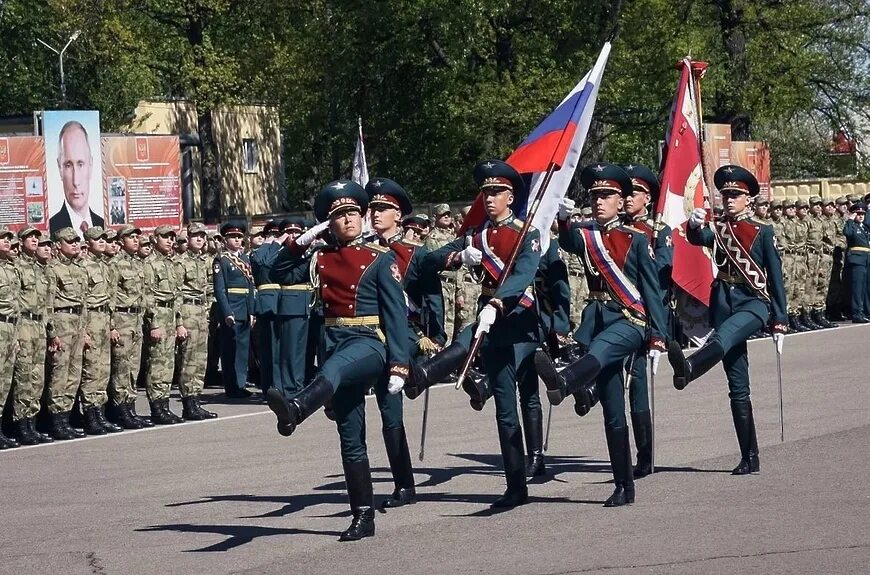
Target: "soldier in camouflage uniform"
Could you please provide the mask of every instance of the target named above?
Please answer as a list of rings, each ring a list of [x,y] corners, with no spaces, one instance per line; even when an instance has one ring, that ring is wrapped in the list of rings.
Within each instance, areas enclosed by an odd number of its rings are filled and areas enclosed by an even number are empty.
[[[177,295],[180,285],[178,280],[176,266],[173,260],[173,245],[176,233],[172,226],[162,225],[156,228],[154,236],[155,253],[145,261],[144,274],[146,290],[146,308],[144,313],[147,357],[146,389],[150,404],[152,421],[159,425],[169,425],[184,422],[168,408],[174,367],[176,337],[183,340],[188,334],[181,320]]]
[[[50,436],[40,433],[36,428],[35,419],[39,412],[45,383],[46,345],[46,329],[48,289],[46,266],[51,257],[51,240],[32,227],[27,227],[19,231],[19,238],[23,252],[15,262],[19,280],[18,293],[18,352],[15,360],[12,389],[13,419],[18,441],[25,446],[54,441]]]
[[[581,313],[585,305],[586,299],[588,296],[588,291],[583,264],[579,256],[571,254],[560,248],[559,249],[560,256],[567,266],[570,291],[570,298],[569,319],[572,332],[579,326]],[[572,223],[582,217],[582,208],[575,208],[571,214]]]
[[[12,383],[16,346],[11,343],[15,341],[17,331],[16,326],[18,319],[18,299],[19,281],[14,258],[11,252],[12,248],[12,240],[16,235],[4,225],[0,227],[0,336],[4,344],[0,347],[0,412],[5,404]],[[0,431],[0,450],[20,446],[17,441],[4,435]]]
[[[831,273],[833,265],[833,253],[837,235],[836,230],[832,228],[831,223],[823,213],[823,207],[825,203],[820,196],[811,196],[810,201],[810,231],[808,239],[808,258],[816,257],[816,265],[809,263],[810,276],[814,279],[813,286],[813,291],[808,294],[812,298],[810,320],[824,328],[838,327],[830,322],[825,315],[825,310]],[[834,200],[829,200],[830,209],[833,210]]]
[[[51,436],[57,440],[66,440],[84,437],[84,433],[70,427],[69,419],[79,388],[82,370],[83,332],[83,313],[88,281],[86,272],[81,264],[80,256],[81,248],[78,234],[70,226],[56,231],[57,256],[47,266],[49,318],[46,329],[48,339],[49,365],[48,401],[47,408],[51,417]]]
[[[822,326],[816,323],[811,319],[810,314],[815,296],[815,284],[818,265],[818,256],[821,251],[821,222],[817,222],[810,215],[810,205],[808,200],[798,199],[796,203],[796,236],[798,240],[798,245],[803,245],[803,264],[799,257],[796,265],[800,266],[801,270],[796,270],[796,274],[801,275],[802,286],[797,287],[800,291],[800,299],[794,303],[800,307],[798,311],[800,323],[811,330],[822,329]]]
[[[126,224],[117,232],[122,251],[112,261],[112,308],[110,336],[111,340],[110,399],[114,410],[110,411],[115,422],[125,429],[138,429],[155,425],[150,420],[137,416],[135,406],[137,394],[135,383],[138,377],[142,360],[143,316],[145,308],[144,261],[139,255],[141,231],[133,225]]]
[[[181,365],[179,387],[182,396],[183,410],[182,417],[187,420],[200,420],[217,418],[217,414],[203,409],[200,403],[200,397],[203,391],[207,356],[208,318],[208,311],[210,307],[209,290],[212,279],[212,270],[211,259],[205,251],[206,235],[205,225],[198,223],[190,223],[187,228],[188,248],[185,253],[178,258],[181,300],[180,310],[182,323],[186,331],[186,337],[180,339],[178,361]]]
[[[844,277],[845,273],[844,267],[846,244],[846,239],[843,232],[848,213],[848,201],[845,195],[837,198],[835,202],[826,202],[824,206],[824,216],[826,220],[827,235],[833,239],[832,267],[826,306],[829,319],[833,321],[841,321],[846,319],[845,315],[848,293],[847,285],[848,279]]]
[[[448,343],[453,340],[457,316],[459,315],[457,303],[459,297],[464,297],[460,289],[459,283],[464,277],[463,270],[456,271],[444,271],[440,272],[443,299],[444,303],[444,319],[443,323]],[[456,238],[449,204],[439,204],[434,207],[435,226],[425,239],[424,244],[428,251],[433,252]],[[476,305],[476,297],[473,304]]]
[[[106,233],[101,226],[91,226],[84,233],[88,247],[88,254],[82,259],[81,264],[86,273],[88,284],[83,318],[84,334],[81,380],[81,404],[84,415],[84,429],[88,435],[101,435],[122,431],[122,428],[107,421],[102,410],[108,399],[107,391],[109,382],[110,356],[111,281],[109,269],[104,257],[106,245]]]
[[[796,216],[796,202],[788,199],[784,204],[786,218],[783,231],[784,240],[783,244],[784,258],[783,267],[784,273],[790,331],[799,332],[808,331],[810,328],[802,323],[800,319],[801,298],[806,279],[806,226]]]

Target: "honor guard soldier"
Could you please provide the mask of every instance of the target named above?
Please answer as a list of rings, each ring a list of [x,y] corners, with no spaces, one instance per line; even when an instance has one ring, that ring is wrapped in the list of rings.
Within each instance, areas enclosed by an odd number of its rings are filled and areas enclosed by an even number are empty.
[[[187,227],[187,249],[177,259],[180,287],[180,314],[185,333],[179,339],[177,360],[180,365],[179,389],[183,406],[182,419],[196,421],[216,418],[217,414],[204,409],[201,405],[201,395],[203,390],[207,356],[208,314],[210,303],[209,293],[212,280],[211,274],[212,262],[205,250],[207,229],[200,223],[190,223]]]
[[[255,315],[256,321],[252,334],[256,344],[252,348],[259,364],[260,387],[263,392],[276,381],[280,381],[279,373],[281,368],[279,349],[279,337],[275,320],[281,294],[281,285],[271,280],[271,262],[282,245],[274,240],[278,238],[272,234],[281,230],[278,222],[268,221],[262,229],[263,241],[251,251],[250,259],[252,273],[256,287]]]
[[[155,252],[145,261],[144,274],[147,293],[145,300],[147,304],[144,316],[146,339],[146,389],[151,409],[151,421],[159,425],[172,425],[184,421],[168,408],[174,371],[176,340],[186,338],[186,330],[181,319],[179,295],[180,284],[177,267],[173,259],[173,246],[176,235],[174,228],[168,224],[156,227],[153,238]]]
[[[79,388],[81,377],[81,364],[83,344],[83,313],[88,283],[87,274],[81,265],[80,256],[81,247],[79,236],[72,227],[66,227],[55,232],[57,255],[47,266],[49,314],[46,331],[48,339],[49,365],[48,401],[47,408],[51,418],[51,436],[58,441],[84,437],[84,433],[70,427],[69,419]]]
[[[558,406],[569,393],[575,395],[575,413],[585,415],[599,396],[604,410],[604,426],[615,489],[604,505],[610,507],[634,503],[635,491],[628,429],[625,415],[623,366],[647,350],[655,371],[658,358],[665,349],[667,321],[654,253],[645,233],[620,223],[619,214],[625,196],[634,196],[632,178],[619,166],[607,164],[585,166],[580,175],[581,183],[590,196],[595,221],[571,224],[567,221],[575,203],[567,198],[560,205],[558,217],[560,225],[559,241],[562,248],[583,258],[590,292],[575,339],[588,351],[579,359],[558,373],[550,357],[544,352],[536,352],[535,365],[547,388],[548,400]]]
[[[786,297],[782,279],[780,255],[776,250],[772,227],[752,218],[747,207],[749,198],[759,194],[759,186],[755,177],[743,167],[730,165],[719,168],[714,175],[714,183],[725,203],[726,213],[721,220],[707,224],[705,211],[701,208],[695,209],[689,217],[686,237],[691,244],[711,249],[718,272],[711,288],[710,307],[711,324],[715,330],[700,349],[687,359],[677,342],[670,342],[668,354],[674,373],[674,386],[680,390],[722,361],[728,382],[732,415],[742,459],[732,473],[739,476],[760,471],[756,433],[750,395],[750,383],[748,366],[747,339],[766,324],[770,326],[777,352],[781,353],[787,327]]]
[[[428,228],[428,221],[424,219],[419,214],[417,215],[409,216],[403,219],[402,224],[405,233],[404,234],[406,239],[420,243],[425,242],[424,237]]]
[[[450,346],[429,359],[414,365],[413,372],[406,394],[412,399],[463,365],[475,337],[482,336],[481,357],[495,403],[497,427],[507,487],[505,493],[493,503],[493,507],[512,507],[527,503],[528,497],[523,440],[517,410],[517,391],[526,398],[537,393],[538,383],[533,374],[532,356],[539,343],[539,328],[535,310],[532,284],[541,258],[540,234],[538,230],[530,229],[524,239],[509,275],[499,288],[499,281],[510,255],[520,238],[524,223],[515,217],[511,209],[514,199],[527,193],[522,178],[510,165],[499,160],[492,160],[476,165],[473,177],[483,198],[488,219],[479,226],[427,256],[441,269],[458,269],[462,264],[478,267],[483,276],[477,327],[470,326],[461,332]],[[480,388],[476,393],[482,395],[488,392]],[[492,330],[492,337],[486,335]]]
[[[44,237],[37,228],[27,227],[18,232],[22,253],[16,260],[15,264],[19,279],[18,294],[18,317],[17,332],[18,352],[15,359],[12,393],[13,418],[17,440],[24,445],[53,442],[50,436],[39,432],[36,428],[36,417],[39,413],[45,384],[46,346],[46,330],[48,291],[47,264],[51,258],[52,244],[48,237]],[[0,450],[3,442],[0,437]]]
[[[846,267],[850,278],[851,294],[851,318],[853,323],[866,323],[870,322],[867,316],[867,268],[870,263],[870,234],[865,224],[866,206],[861,202],[856,202],[849,208],[850,214],[844,225],[844,235],[847,243],[846,254]]]
[[[660,190],[658,177],[646,166],[638,165],[623,166],[632,181],[633,192],[625,198],[626,225],[639,230],[645,234],[653,251],[660,289],[664,297],[663,303],[666,311],[670,309],[669,305],[673,259],[673,248],[671,230],[666,224],[655,220],[649,210],[650,205],[655,206],[658,201]],[[630,411],[637,455],[637,466],[633,469],[634,478],[644,477],[652,473],[652,424],[649,401],[648,378],[645,353],[634,357],[633,365],[629,366],[631,375],[629,390]],[[765,204],[760,204],[756,206],[760,208]]]
[[[84,315],[84,338],[81,379],[81,405],[84,416],[84,430],[89,435],[103,435],[122,431],[121,427],[107,421],[103,409],[108,400],[108,389],[110,374],[110,332],[112,285],[109,267],[105,259],[106,233],[101,226],[91,226],[84,233],[88,248],[88,253],[82,260],[82,266],[86,272],[88,283]]]
[[[435,268],[424,266],[423,262],[428,251],[423,245],[403,238],[400,227],[401,215],[412,211],[411,201],[404,189],[394,181],[386,178],[376,178],[369,181],[366,188],[369,200],[370,220],[378,243],[394,252],[402,283],[408,301],[409,349],[412,356],[428,356],[442,348],[445,342],[442,325],[443,303],[440,281]],[[382,420],[382,432],[395,487],[391,498],[384,501],[383,507],[396,507],[415,503],[416,494],[412,466],[403,419],[402,394],[388,392],[389,372],[385,369],[374,388]],[[449,216],[449,210],[440,216]]]
[[[323,306],[325,321],[321,354],[323,361],[314,380],[289,402],[275,387],[267,391],[268,404],[277,416],[279,433],[288,436],[303,421],[332,398],[340,441],[343,467],[353,519],[349,528],[341,534],[341,541],[355,540],[375,535],[372,481],[365,439],[365,392],[389,370],[388,392],[400,393],[408,372],[408,329],[401,274],[393,250],[366,242],[362,228],[362,217],[367,208],[368,197],[364,189],[354,182],[341,180],[326,185],[315,198],[315,216],[322,222],[287,244],[273,267],[273,273],[282,285],[294,285],[312,277]],[[331,243],[307,256],[308,246],[328,228]]]
[[[111,361],[109,395],[113,408],[110,412],[115,423],[126,429],[139,429],[154,426],[151,421],[136,414],[136,382],[142,359],[143,321],[145,308],[146,288],[144,278],[144,261],[138,255],[141,230],[133,225],[125,224],[117,232],[121,247],[120,253],[113,261],[113,278],[111,328]]]
[[[231,398],[246,398],[251,396],[251,392],[246,389],[251,328],[254,321],[255,301],[254,282],[249,259],[242,249],[246,226],[243,222],[229,222],[221,226],[221,234],[225,239],[225,248],[213,263],[214,291],[217,302],[218,316],[221,320],[220,342],[221,348],[221,362],[225,394]]]
[[[6,404],[7,397],[13,380],[13,371],[15,360],[15,346],[11,342],[15,341],[17,337],[19,279],[14,259],[11,253],[12,240],[16,236],[6,225],[0,225],[0,336],[4,343],[0,352],[0,399],[0,412]],[[17,441],[4,435],[0,432],[0,450],[20,446]]]

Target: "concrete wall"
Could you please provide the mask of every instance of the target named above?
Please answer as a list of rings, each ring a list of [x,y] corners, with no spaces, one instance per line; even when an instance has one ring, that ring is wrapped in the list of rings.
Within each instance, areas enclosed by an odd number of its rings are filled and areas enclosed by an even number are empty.
[[[830,179],[808,180],[792,180],[772,181],[771,186],[772,198],[781,199],[807,199],[813,195],[817,195],[825,199],[830,198],[834,199],[851,194],[856,194],[862,197],[870,192],[870,182],[857,182],[851,179],[834,178]]]

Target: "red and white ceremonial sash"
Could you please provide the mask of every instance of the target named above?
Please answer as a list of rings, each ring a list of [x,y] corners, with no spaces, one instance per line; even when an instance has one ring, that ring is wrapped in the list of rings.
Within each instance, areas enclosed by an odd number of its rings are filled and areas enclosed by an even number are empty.
[[[733,231],[732,223],[727,221],[720,221],[715,223],[715,231],[714,236],[719,247],[724,253],[732,267],[736,269],[747,283],[751,287],[766,301],[770,300],[767,290],[767,279],[765,273],[752,258],[746,248],[739,241]]]
[[[623,306],[632,310],[644,318],[646,314],[645,306],[641,294],[637,288],[622,271],[607,251],[604,245],[601,231],[590,228],[581,228],[580,231],[583,236],[589,261],[593,264],[607,284],[613,297]]]
[[[473,236],[472,241],[472,245],[482,252],[481,264],[484,268],[493,278],[500,279],[506,265],[490,246],[487,239],[487,229],[493,226],[491,221],[486,221],[480,231]],[[519,300],[519,305],[525,308],[531,308],[534,303],[534,294],[532,286],[528,286]]]

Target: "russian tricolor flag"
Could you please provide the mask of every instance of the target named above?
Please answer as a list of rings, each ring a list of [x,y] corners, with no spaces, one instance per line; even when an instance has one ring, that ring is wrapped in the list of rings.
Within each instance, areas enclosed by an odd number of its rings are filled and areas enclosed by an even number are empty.
[[[528,209],[529,198],[535,198],[551,164],[555,169],[531,224],[541,231],[542,250],[546,250],[549,243],[549,229],[557,214],[559,203],[564,198],[577,167],[590,125],[602,77],[612,46],[608,41],[603,47],[594,66],[555,109],[535,129],[517,148],[506,161],[524,176],[530,193],[525,197],[516,197],[512,209],[517,217],[525,219]],[[462,234],[467,228],[479,226],[485,217],[482,198],[478,195],[463,225]]]

